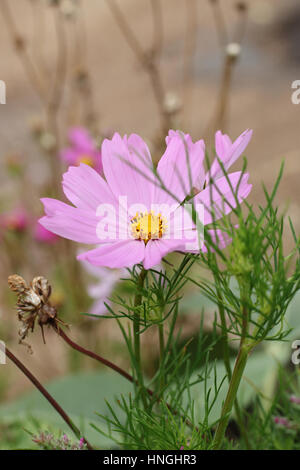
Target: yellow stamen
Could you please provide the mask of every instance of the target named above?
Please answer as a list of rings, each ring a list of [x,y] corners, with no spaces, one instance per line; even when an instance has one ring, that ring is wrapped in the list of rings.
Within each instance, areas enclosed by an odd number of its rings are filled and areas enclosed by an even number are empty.
[[[85,163],[85,164],[90,166],[92,167],[94,166],[94,162],[92,158],[88,155],[86,154],[82,154],[84,155],[80,155],[78,159],[79,161],[79,163]]]
[[[153,211],[150,212],[140,213],[137,212],[135,216],[131,220],[131,226],[132,234],[135,239],[143,240],[146,245],[150,239],[157,239],[161,238],[165,232],[167,227],[165,218],[161,214],[155,215]]]

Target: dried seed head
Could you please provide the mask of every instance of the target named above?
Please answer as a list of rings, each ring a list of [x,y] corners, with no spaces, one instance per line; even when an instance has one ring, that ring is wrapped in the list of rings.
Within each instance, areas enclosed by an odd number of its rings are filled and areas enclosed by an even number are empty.
[[[43,326],[51,324],[56,326],[56,322],[58,322],[56,309],[50,304],[49,300],[51,293],[51,287],[47,279],[42,276],[38,276],[33,279],[29,286],[21,276],[17,275],[13,275],[8,277],[8,282],[10,289],[17,293],[18,298],[16,303],[19,321],[21,322],[21,326],[19,330],[19,342],[29,347],[24,341],[30,331],[33,332],[36,320],[38,318],[38,324],[41,326],[43,334]]]
[[[33,290],[40,298],[43,303],[47,302],[51,294],[51,287],[48,280],[44,277],[42,276],[38,276],[33,279],[31,285]]]
[[[42,300],[40,296],[38,296],[32,289],[28,289],[23,293],[19,294],[17,305],[18,309],[26,311],[34,311],[38,309],[42,304]]]
[[[15,292],[19,293],[23,293],[28,287],[25,280],[20,276],[16,274],[12,275],[11,274],[8,278],[8,284],[10,289]]]

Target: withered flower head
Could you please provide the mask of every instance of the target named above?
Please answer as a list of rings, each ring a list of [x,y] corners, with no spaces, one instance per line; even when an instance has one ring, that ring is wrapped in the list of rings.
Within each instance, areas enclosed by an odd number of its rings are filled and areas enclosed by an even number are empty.
[[[29,331],[33,332],[36,318],[42,331],[43,339],[45,343],[43,328],[44,325],[51,324],[55,326],[57,321],[57,311],[50,303],[49,299],[51,294],[51,287],[47,279],[42,276],[35,277],[29,285],[26,282],[21,276],[15,274],[8,277],[8,284],[11,290],[18,295],[16,307],[17,305],[18,318],[21,323],[21,326],[19,330],[19,343],[27,345],[31,352],[31,346],[24,342],[24,340],[28,335]]]
[[[8,283],[11,290],[18,293],[24,292],[28,287],[25,280],[20,276],[15,274],[8,277]]]

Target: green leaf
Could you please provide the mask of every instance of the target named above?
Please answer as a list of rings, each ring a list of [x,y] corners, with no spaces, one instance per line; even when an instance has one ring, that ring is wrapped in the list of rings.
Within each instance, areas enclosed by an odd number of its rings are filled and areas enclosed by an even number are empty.
[[[106,432],[106,426],[95,413],[111,416],[105,401],[106,399],[112,404],[116,397],[120,397],[121,393],[125,395],[133,391],[132,385],[122,377],[114,374],[103,372],[92,372],[69,376],[54,381],[46,385],[47,389],[74,421],[91,444],[99,448],[109,448],[112,444],[111,440],[102,436],[90,426],[91,421]],[[36,433],[38,428],[33,423],[31,416],[41,425],[41,430],[57,429],[67,433],[71,438],[72,432],[62,419],[42,395],[38,391],[34,390],[14,402],[0,406],[0,423],[12,423],[20,420],[29,431]],[[119,407],[115,405],[114,409],[120,420],[124,419],[124,414]],[[27,439],[20,441],[23,449]],[[29,435],[28,446],[31,443]]]
[[[257,391],[263,388],[266,380],[268,379],[267,374],[270,370],[277,366],[276,360],[265,352],[260,351],[252,354],[249,358],[247,364],[238,393],[238,398],[239,402],[242,407],[249,405],[251,401],[257,393]],[[191,387],[190,391],[191,397],[194,401],[194,409],[196,421],[203,421],[205,414],[205,388],[204,381]],[[225,379],[207,421],[211,424],[218,420],[221,414],[222,403],[224,402],[228,388],[228,380]],[[217,361],[216,366],[216,385],[220,385],[226,373],[225,367],[222,361]],[[215,378],[213,368],[207,381],[207,390],[212,389],[211,395],[214,396]],[[190,402],[187,394],[183,401],[186,405]],[[197,372],[191,378],[191,382],[197,378]],[[234,361],[231,361],[231,367],[234,368]]]

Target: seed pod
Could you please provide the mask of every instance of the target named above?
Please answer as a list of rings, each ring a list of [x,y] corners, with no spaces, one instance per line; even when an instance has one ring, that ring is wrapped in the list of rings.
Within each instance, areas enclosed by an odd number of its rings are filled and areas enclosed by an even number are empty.
[[[48,281],[45,277],[41,276],[36,276],[32,281],[31,285],[34,292],[40,297],[41,301],[45,304],[48,300],[51,294],[51,287]]]
[[[11,290],[20,294],[26,291],[28,288],[26,281],[20,276],[16,274],[12,275],[11,274],[8,278],[8,283],[9,287]]]

